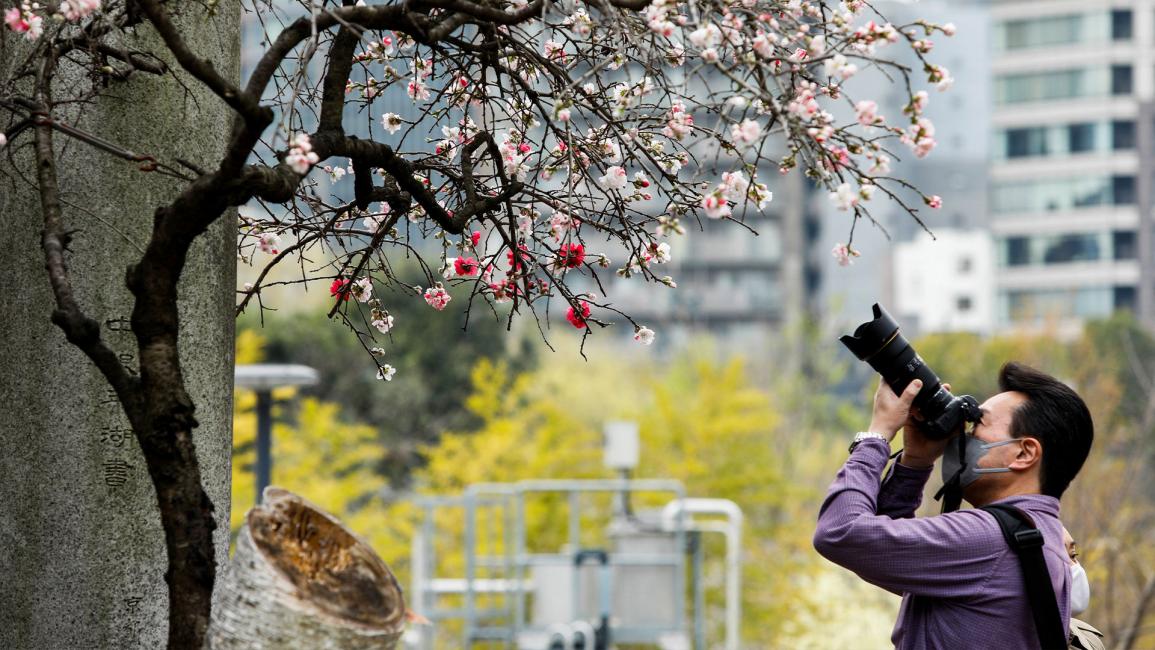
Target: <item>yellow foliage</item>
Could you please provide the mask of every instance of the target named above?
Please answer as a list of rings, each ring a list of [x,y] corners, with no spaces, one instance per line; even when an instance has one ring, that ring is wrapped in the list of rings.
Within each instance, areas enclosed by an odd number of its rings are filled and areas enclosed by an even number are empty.
[[[624,419],[639,422],[642,454],[635,477],[680,479],[690,496],[733,499],[744,510],[747,520],[744,542],[744,638],[750,647],[782,647],[788,634],[796,640],[813,631],[787,622],[815,608],[809,597],[809,578],[825,568],[810,546],[818,500],[845,450],[783,421],[769,391],[752,384],[739,360],[721,364],[694,357],[663,367],[612,360],[588,362],[562,356],[538,371],[513,378],[502,364],[480,362],[473,371],[473,392],[467,404],[483,423],[474,431],[445,434],[440,444],[426,450],[429,464],[415,475],[421,494],[457,495],[471,484],[549,478],[611,478],[602,461],[602,424],[608,420]],[[531,550],[556,553],[565,542],[567,509],[547,497],[528,501],[526,522]],[[406,567],[417,513],[410,504],[397,504],[389,513],[384,557],[396,567]],[[439,576],[463,575],[460,547],[444,541],[459,536],[463,526],[459,510],[437,519]],[[709,579],[707,624],[720,627],[722,597],[718,579]],[[720,576],[723,549],[717,540],[707,540],[708,576]],[[659,508],[670,496],[635,500],[634,509]],[[595,500],[586,509],[608,511],[608,495],[604,504]],[[490,549],[499,550],[503,542],[497,538]]]
[[[340,518],[358,534],[379,529],[384,513],[382,493],[388,482],[375,470],[385,455],[374,428],[363,424],[350,424],[339,420],[339,405],[308,398],[297,400],[293,389],[274,390],[272,461],[271,483],[302,495]],[[254,392],[238,390],[235,400],[232,508],[230,524],[234,534],[239,528],[245,515],[255,502],[256,421]],[[255,363],[261,360],[262,337],[256,332],[246,331],[237,337],[237,362]],[[295,422],[286,422],[286,412],[291,410]],[[281,405],[289,403],[295,404],[292,410]]]

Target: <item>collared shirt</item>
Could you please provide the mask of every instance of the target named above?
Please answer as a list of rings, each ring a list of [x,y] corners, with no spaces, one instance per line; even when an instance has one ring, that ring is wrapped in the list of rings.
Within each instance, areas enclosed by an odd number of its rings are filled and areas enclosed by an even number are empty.
[[[883,440],[866,439],[856,447],[832,484],[820,511],[814,542],[815,549],[826,558],[858,574],[864,580],[902,596],[902,605],[891,639],[898,650],[964,650],[970,648],[1034,649],[1039,646],[1019,559],[1009,547],[994,516],[980,510],[964,510],[932,517],[913,518],[932,468],[918,470],[894,463],[885,480],[880,482],[890,449]],[[1023,494],[1000,500],[1026,511],[1043,534],[1045,559],[1060,608],[1063,630],[1068,629],[1070,576],[1060,523],[1058,498],[1037,494]]]

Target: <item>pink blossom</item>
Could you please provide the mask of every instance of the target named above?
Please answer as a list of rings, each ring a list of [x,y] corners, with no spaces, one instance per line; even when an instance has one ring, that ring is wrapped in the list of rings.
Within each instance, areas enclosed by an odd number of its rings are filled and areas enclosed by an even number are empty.
[[[275,255],[279,253],[280,239],[276,233],[262,233],[259,237],[259,247],[262,252]]]
[[[663,131],[666,136],[680,141],[692,131],[694,123],[693,116],[685,110],[685,106],[680,102],[674,102],[671,107],[667,117],[667,124]]]
[[[298,133],[291,142],[289,151],[285,158],[284,162],[296,173],[300,175],[307,174],[312,166],[319,162],[319,158],[313,150],[309,136],[304,133]]]
[[[430,306],[439,311],[443,310],[451,300],[451,297],[439,282],[436,286],[426,289],[424,293],[424,299]]]
[[[63,0],[60,4],[60,10],[67,20],[74,22],[80,20],[94,12],[100,9],[101,0]]]
[[[727,217],[731,215],[731,209],[728,203],[719,191],[714,191],[702,197],[701,205],[707,217],[713,219],[719,219]]]
[[[845,267],[851,265],[853,261],[853,257],[859,256],[859,252],[855,251],[845,244],[836,244],[831,252],[833,257],[837,260],[839,265]]]
[[[929,207],[933,209],[940,209],[942,206],[942,198],[937,195],[933,195],[928,198],[924,198],[924,200]]]
[[[753,144],[762,137],[762,128],[755,120],[747,119],[738,124],[731,125],[731,137],[739,148],[744,148]]]
[[[883,121],[877,113],[877,103],[870,100],[863,100],[856,103],[855,107],[857,115],[857,121],[864,126],[871,126]]]
[[[628,182],[628,177],[626,171],[620,166],[615,165],[608,168],[605,174],[598,179],[600,185],[609,190],[615,190],[619,191],[625,188]]]

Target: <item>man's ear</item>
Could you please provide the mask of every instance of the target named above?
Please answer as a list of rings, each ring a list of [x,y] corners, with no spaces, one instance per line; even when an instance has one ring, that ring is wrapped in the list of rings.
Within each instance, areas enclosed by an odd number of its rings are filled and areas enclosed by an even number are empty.
[[[1035,437],[1021,437],[1022,442],[1019,445],[1019,450],[1009,467],[1016,470],[1027,470],[1036,465],[1040,467],[1043,453],[1042,443]]]

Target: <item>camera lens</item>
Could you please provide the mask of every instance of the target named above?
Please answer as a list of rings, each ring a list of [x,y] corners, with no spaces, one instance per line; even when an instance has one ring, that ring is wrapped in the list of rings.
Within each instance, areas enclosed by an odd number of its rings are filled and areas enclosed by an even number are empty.
[[[926,423],[925,431],[932,437],[945,438],[956,432],[963,422],[980,418],[976,399],[970,396],[956,397],[944,388],[939,378],[925,363],[902,334],[898,323],[879,304],[873,304],[874,319],[860,325],[852,335],[841,336],[840,341],[861,360],[867,362],[887,383],[896,394],[901,394],[914,379],[921,379],[923,386],[913,403]]]

